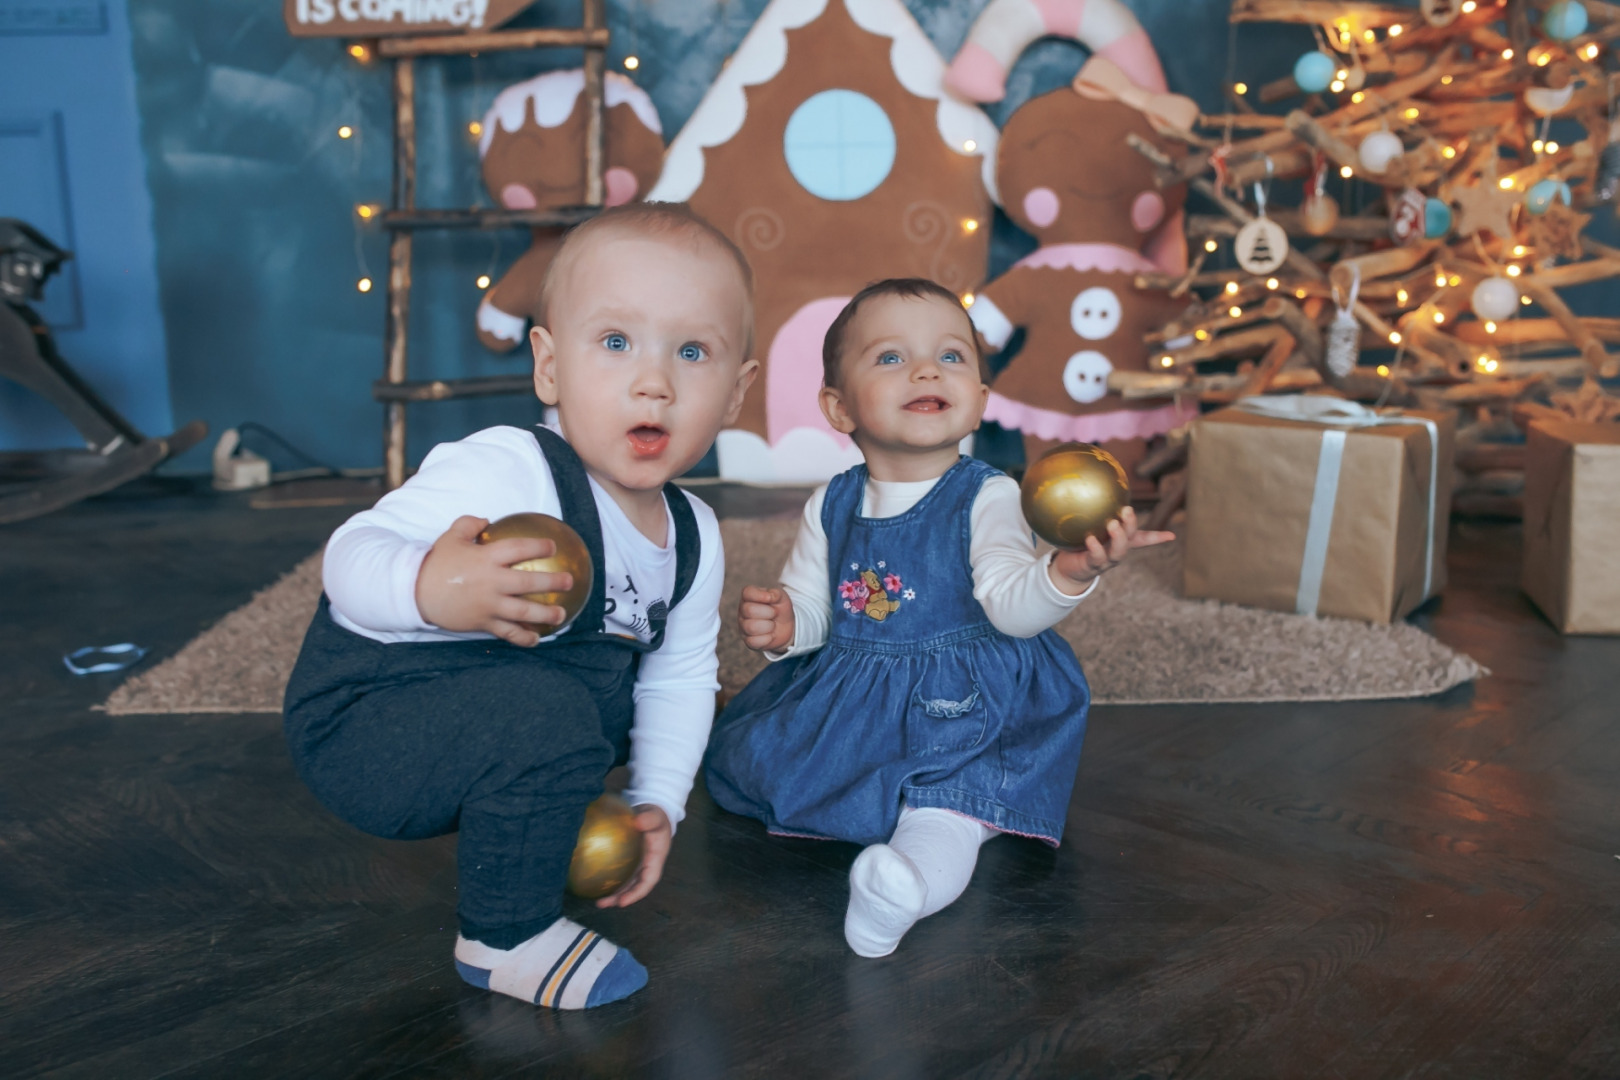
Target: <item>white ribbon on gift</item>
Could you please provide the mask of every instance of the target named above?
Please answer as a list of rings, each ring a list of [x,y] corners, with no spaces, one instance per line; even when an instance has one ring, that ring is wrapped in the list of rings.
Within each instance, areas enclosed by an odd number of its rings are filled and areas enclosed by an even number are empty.
[[[1438,428],[1432,420],[1391,410],[1380,412],[1351,401],[1322,395],[1249,396],[1236,401],[1235,407],[1254,414],[1280,419],[1328,426],[1323,433],[1296,597],[1296,613],[1315,616],[1322,584],[1346,436],[1352,429],[1403,424],[1424,426],[1429,436],[1431,452],[1424,587],[1423,596],[1426,600],[1432,588],[1435,551],[1438,468]]]

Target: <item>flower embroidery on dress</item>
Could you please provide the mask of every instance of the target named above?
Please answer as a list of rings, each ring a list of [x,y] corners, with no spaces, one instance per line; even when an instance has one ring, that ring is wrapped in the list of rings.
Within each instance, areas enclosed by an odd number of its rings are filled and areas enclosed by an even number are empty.
[[[907,601],[915,599],[915,590],[904,588],[900,576],[890,571],[880,579],[876,570],[867,569],[854,579],[842,581],[837,588],[843,603],[843,608],[853,614],[863,615],[881,622],[900,607],[900,595]],[[886,563],[879,562],[879,568],[886,568]],[[857,563],[851,565],[853,569],[860,569]]]

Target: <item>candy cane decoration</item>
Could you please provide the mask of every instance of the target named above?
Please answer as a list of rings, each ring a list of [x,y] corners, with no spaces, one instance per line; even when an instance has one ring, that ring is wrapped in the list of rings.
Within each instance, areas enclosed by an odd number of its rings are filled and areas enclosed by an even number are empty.
[[[963,97],[978,102],[1000,101],[1004,96],[1007,74],[1024,49],[1041,36],[1054,35],[1073,39],[1121,67],[1136,84],[1150,91],[1163,92],[1168,89],[1163,70],[1149,37],[1132,12],[1118,0],[991,0],[975,21],[964,44],[945,76],[946,85]]]

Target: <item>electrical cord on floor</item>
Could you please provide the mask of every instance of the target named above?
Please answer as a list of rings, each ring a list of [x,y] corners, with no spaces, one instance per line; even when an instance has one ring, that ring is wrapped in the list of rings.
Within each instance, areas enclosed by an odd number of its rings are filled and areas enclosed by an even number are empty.
[[[383,469],[376,467],[352,469],[342,469],[328,465],[294,444],[275,430],[260,422],[246,421],[235,426],[238,433],[245,438],[250,431],[275,444],[298,460],[307,463],[307,467],[274,472],[271,479],[272,485],[297,480],[327,477],[364,478],[382,475]]]

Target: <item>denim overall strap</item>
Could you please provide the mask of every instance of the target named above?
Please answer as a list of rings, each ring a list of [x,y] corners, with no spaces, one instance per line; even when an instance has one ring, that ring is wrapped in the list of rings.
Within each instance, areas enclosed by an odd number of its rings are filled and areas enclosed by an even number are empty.
[[[828,546],[829,593],[836,597],[842,568],[838,559],[845,533],[862,510],[868,474],[866,466],[861,464],[835,476],[828,484],[821,511],[821,522]]]
[[[655,630],[652,641],[643,644],[605,633],[605,579],[600,571],[605,565],[605,550],[599,515],[584,465],[569,443],[548,428],[538,427],[533,431],[550,469],[558,494],[564,520],[580,534],[597,570],[587,603],[570,632],[556,640],[555,644],[571,644],[606,638],[613,643],[642,652],[656,651],[662,644],[665,628],[661,622]],[[669,606],[670,611],[689,593],[701,559],[701,541],[694,513],[684,492],[671,481],[662,490],[675,526],[676,578]]]

